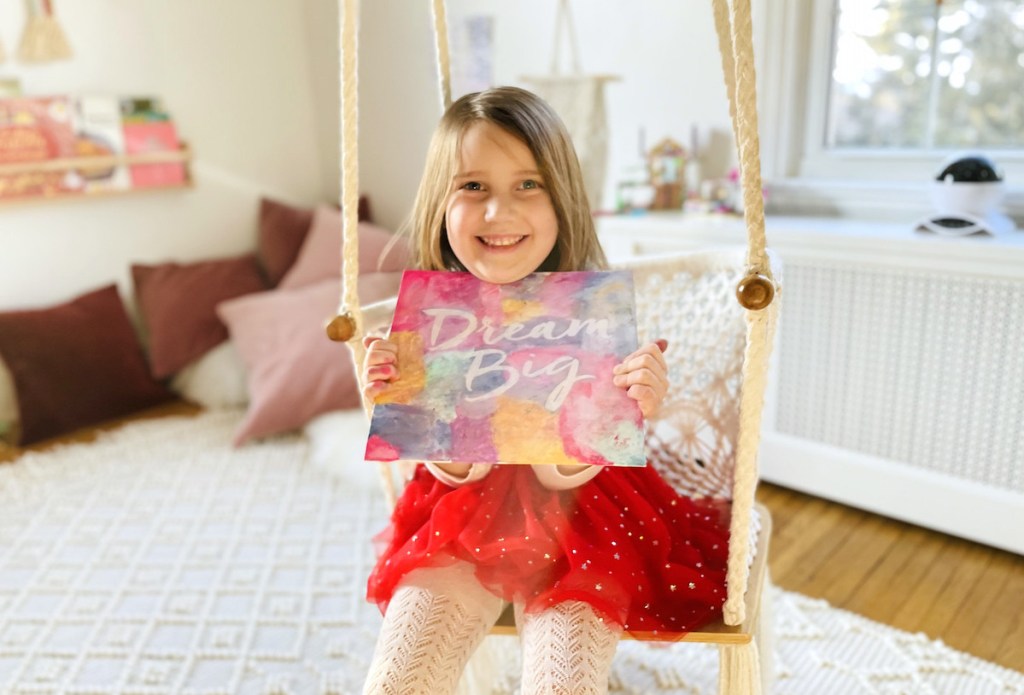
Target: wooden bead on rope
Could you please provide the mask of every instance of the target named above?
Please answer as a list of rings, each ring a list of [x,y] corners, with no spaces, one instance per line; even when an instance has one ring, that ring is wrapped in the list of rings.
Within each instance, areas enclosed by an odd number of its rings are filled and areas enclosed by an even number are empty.
[[[753,272],[741,280],[736,289],[736,296],[740,304],[746,309],[754,311],[759,311],[770,305],[773,300],[775,292],[775,285],[768,277]]]
[[[351,313],[347,311],[335,317],[327,324],[326,329],[327,336],[333,341],[338,342],[346,342],[352,339],[355,333],[355,321]]]

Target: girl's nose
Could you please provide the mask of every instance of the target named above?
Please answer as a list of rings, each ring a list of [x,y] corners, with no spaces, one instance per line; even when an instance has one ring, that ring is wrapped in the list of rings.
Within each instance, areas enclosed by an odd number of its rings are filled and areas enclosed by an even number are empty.
[[[496,194],[489,197],[485,211],[485,220],[489,222],[499,221],[511,215],[514,204],[510,196]]]

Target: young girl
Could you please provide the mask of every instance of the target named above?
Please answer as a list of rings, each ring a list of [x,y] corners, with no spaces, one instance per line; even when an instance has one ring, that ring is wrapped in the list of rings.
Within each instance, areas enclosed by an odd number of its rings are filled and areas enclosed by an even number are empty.
[[[368,596],[386,615],[363,693],[395,695],[452,693],[470,656],[509,601],[515,604],[523,652],[522,693],[603,694],[619,636],[623,630],[665,635],[693,630],[719,615],[725,596],[727,528],[716,510],[679,496],[652,469],[587,466],[457,464],[419,464],[399,499],[386,534],[387,546],[368,580]],[[465,96],[450,106],[434,135],[413,212],[412,232],[420,269],[467,271],[488,282],[508,284],[536,271],[569,271],[607,267],[588,208],[578,161],[564,126],[550,107],[530,92],[507,86]],[[655,414],[668,388],[663,341],[643,346],[614,369],[614,382],[636,400],[645,418]],[[364,372],[367,396],[372,400],[402,375],[394,343],[369,337]]]

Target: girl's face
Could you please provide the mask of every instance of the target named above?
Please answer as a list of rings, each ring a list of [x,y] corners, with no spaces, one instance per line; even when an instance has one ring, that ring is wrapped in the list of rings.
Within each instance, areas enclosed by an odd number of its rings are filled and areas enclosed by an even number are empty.
[[[551,199],[534,158],[526,144],[494,124],[478,120],[464,134],[455,179],[446,204],[446,224],[449,242],[457,258],[476,277],[492,283],[508,283],[521,279],[538,268],[554,248],[558,232],[557,218]]]

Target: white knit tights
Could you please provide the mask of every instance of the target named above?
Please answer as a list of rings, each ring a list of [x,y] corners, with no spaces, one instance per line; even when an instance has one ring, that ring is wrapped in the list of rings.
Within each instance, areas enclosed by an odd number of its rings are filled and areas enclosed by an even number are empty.
[[[364,689],[364,695],[447,695],[452,694],[469,659],[501,612],[503,602],[476,582],[471,565],[461,563],[443,568],[416,570],[405,578],[393,596],[386,613]],[[607,692],[608,675],[621,630],[603,622],[585,602],[565,602],[543,612],[524,616],[517,610],[523,654],[522,695],[601,695]]]
[[[609,673],[621,631],[618,627],[607,624],[599,618],[588,604],[577,601],[563,602],[538,614],[517,615],[523,650],[523,670],[521,691],[523,695],[603,695],[607,693]]]
[[[364,689],[364,695],[451,695],[469,658],[501,613],[503,602],[485,589],[474,579],[472,565],[460,563],[449,567],[415,570],[404,578],[388,606]]]

